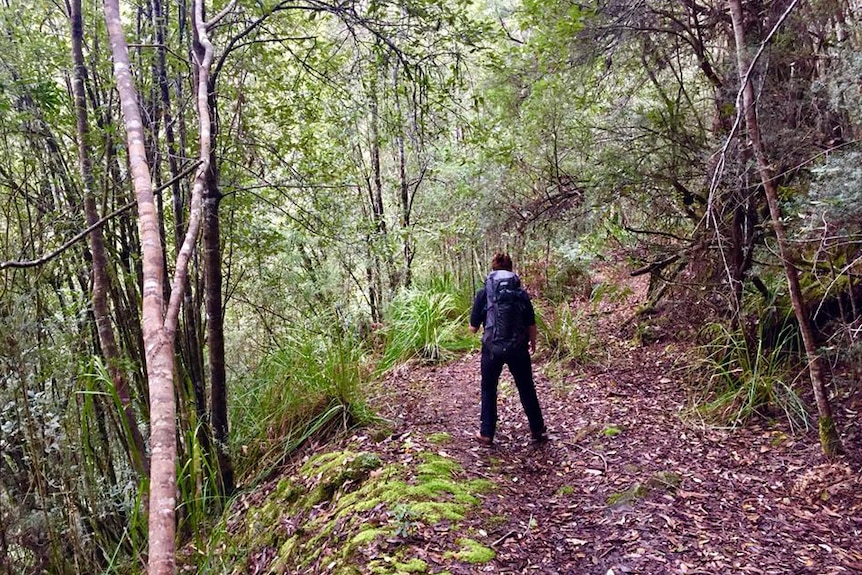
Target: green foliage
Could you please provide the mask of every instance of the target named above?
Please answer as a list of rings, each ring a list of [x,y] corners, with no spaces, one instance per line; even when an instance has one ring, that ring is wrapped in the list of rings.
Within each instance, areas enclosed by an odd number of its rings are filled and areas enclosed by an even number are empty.
[[[231,400],[235,465],[239,475],[253,471],[265,472],[272,466],[277,464],[308,437],[332,425],[348,425],[353,422],[366,420],[369,416],[359,393],[362,384],[368,376],[363,349],[354,339],[343,335],[319,336],[303,331],[284,341],[251,375],[233,383]]]
[[[710,421],[735,427],[741,425],[754,416],[771,417],[778,413],[782,414],[794,429],[808,429],[810,424],[809,417],[805,406],[793,388],[791,380],[792,366],[784,349],[796,335],[793,330],[785,329],[774,347],[767,348],[760,333],[753,342],[740,330],[733,331],[720,324],[712,324],[706,330],[712,334],[712,339],[700,349],[703,356],[695,366],[692,374],[709,373],[697,411]]]
[[[417,358],[422,361],[433,362],[444,361],[452,357],[455,352],[473,349],[477,345],[476,339],[466,332],[467,314],[464,309],[464,301],[459,302],[457,298],[450,293],[431,290],[412,289],[403,291],[392,303],[389,309],[385,330],[385,348],[378,370],[385,371],[399,362]]]
[[[561,303],[547,313],[537,314],[537,324],[542,342],[542,347],[548,351],[552,360],[560,362],[574,362],[584,364],[592,360],[595,341],[592,322],[583,311],[574,311],[568,303]]]

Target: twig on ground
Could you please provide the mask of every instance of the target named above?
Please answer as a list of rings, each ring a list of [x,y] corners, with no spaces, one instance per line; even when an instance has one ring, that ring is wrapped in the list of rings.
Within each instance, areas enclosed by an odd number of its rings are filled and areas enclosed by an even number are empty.
[[[515,530],[511,530],[496,540],[492,543],[491,544],[491,548],[496,547],[502,543],[504,541],[510,537],[516,534],[518,532]]]
[[[606,476],[608,472],[608,466],[606,458],[602,454],[581,446],[576,443],[566,441],[562,442],[567,445],[570,445],[601,459],[603,463],[604,472]]]

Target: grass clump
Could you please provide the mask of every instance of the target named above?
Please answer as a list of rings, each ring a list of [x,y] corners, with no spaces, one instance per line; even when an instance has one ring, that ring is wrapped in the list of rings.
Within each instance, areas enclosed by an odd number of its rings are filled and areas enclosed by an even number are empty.
[[[268,356],[255,371],[232,387],[231,405],[234,443],[231,448],[238,475],[249,477],[267,473],[282,462],[303,442],[313,435],[370,419],[360,389],[369,376],[363,348],[348,335],[312,335],[304,331],[284,340],[279,349]]]
[[[466,331],[467,311],[459,306],[458,299],[454,294],[429,289],[425,290],[412,289],[403,292],[394,300],[389,308],[385,331],[385,347],[378,371],[385,371],[400,362],[416,358],[426,362],[436,362],[448,360],[457,352],[473,349],[477,344],[475,339]]]
[[[792,377],[792,365],[785,349],[796,336],[795,329],[785,328],[774,347],[768,349],[759,333],[756,337],[747,336],[742,330],[731,330],[720,324],[712,324],[708,329],[713,335],[712,339],[701,348],[703,357],[694,367],[701,374],[705,368],[709,375],[702,398],[697,401],[696,411],[709,421],[736,427],[742,425],[754,416],[769,417],[779,415],[788,421],[794,430],[807,430],[809,426],[809,416],[804,404],[789,382]]]

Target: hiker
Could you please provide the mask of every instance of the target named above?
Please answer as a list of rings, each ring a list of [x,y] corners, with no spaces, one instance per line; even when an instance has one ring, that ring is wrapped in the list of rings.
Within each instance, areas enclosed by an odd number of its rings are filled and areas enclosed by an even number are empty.
[[[475,334],[484,323],[481,357],[481,426],[478,441],[485,446],[492,446],[497,419],[497,388],[503,365],[507,365],[517,387],[521,402],[528,419],[533,443],[540,443],[547,439],[547,432],[537,397],[532,374],[531,353],[535,352],[537,332],[534,309],[527,293],[521,288],[519,277],[512,272],[513,266],[510,256],[504,253],[497,253],[492,257],[491,271],[485,282],[485,286],[476,292],[470,318],[470,331]]]

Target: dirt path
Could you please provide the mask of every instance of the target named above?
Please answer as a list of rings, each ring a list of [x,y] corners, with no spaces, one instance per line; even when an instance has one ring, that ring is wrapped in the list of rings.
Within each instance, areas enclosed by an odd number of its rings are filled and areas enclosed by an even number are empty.
[[[508,374],[501,383],[497,446],[491,450],[475,443],[479,420],[478,354],[442,366],[405,368],[390,376],[380,414],[396,423],[396,433],[423,437],[448,432],[453,440],[440,448],[463,464],[466,478],[485,477],[500,486],[462,526],[497,551],[493,562],[479,566],[444,566],[453,573],[622,574],[696,573],[811,574],[862,573],[862,484],[859,464],[847,459],[826,463],[821,456],[815,432],[794,437],[783,423],[756,422],[734,432],[709,428],[680,415],[685,408],[684,375],[674,364],[688,350],[685,344],[664,339],[645,346],[634,345],[630,338],[616,337],[622,315],[607,310],[602,330],[607,356],[595,364],[548,378],[537,363],[537,387],[550,431],[550,442],[539,447],[530,446],[526,421]],[[858,451],[859,426],[852,411],[841,418]]]

